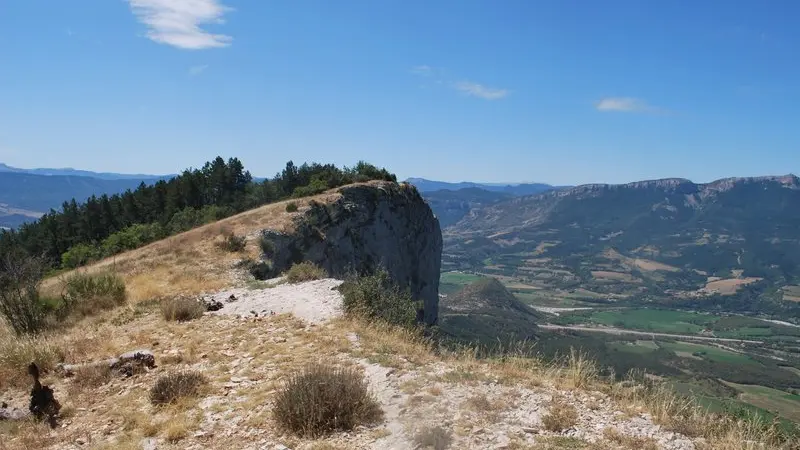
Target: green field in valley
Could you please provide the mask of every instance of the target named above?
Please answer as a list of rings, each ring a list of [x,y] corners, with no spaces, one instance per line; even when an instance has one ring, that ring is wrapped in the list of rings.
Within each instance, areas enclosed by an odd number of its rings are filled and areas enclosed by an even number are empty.
[[[451,272],[443,272],[440,276],[440,283],[439,292],[443,294],[448,294],[456,292],[460,290],[465,286],[483,277],[484,276],[467,273],[453,271]]]
[[[779,415],[794,421],[800,422],[800,395],[793,394],[783,391],[757,385],[749,385],[726,382],[726,384],[741,392],[739,399],[744,402],[754,406]]]
[[[713,345],[708,345],[683,342],[659,342],[659,347],[672,351],[678,356],[700,358],[715,362],[721,362],[737,364],[761,364],[752,359],[746,354],[725,350]]]

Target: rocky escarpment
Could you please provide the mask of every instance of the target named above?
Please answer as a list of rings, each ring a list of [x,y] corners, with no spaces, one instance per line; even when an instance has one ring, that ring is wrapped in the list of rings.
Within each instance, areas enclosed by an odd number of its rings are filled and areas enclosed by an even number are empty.
[[[442,247],[442,237],[439,222],[413,185],[384,182],[372,182],[341,188],[338,199],[325,204],[314,201],[310,208],[295,217],[293,231],[286,234],[266,229],[263,233],[265,240],[272,242],[272,249],[268,244],[266,257],[273,262],[273,272],[279,272],[300,261],[311,261],[322,267],[333,277],[342,278],[351,273],[371,273],[380,267],[385,268],[400,287],[410,289],[413,298],[423,301],[423,309],[419,311],[418,319],[428,324],[435,324],[438,316],[438,294]]]

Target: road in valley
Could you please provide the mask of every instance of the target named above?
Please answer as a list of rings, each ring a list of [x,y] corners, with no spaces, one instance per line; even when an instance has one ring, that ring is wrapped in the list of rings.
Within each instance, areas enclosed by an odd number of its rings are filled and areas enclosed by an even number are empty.
[[[594,327],[572,326],[548,325],[539,325],[540,328],[548,330],[567,330],[589,332],[599,332],[618,335],[625,334],[639,335],[649,337],[665,337],[689,340],[697,340],[736,343],[763,344],[763,341],[711,337],[707,336],[685,335],[663,333],[640,331],[631,330],[608,327]]]

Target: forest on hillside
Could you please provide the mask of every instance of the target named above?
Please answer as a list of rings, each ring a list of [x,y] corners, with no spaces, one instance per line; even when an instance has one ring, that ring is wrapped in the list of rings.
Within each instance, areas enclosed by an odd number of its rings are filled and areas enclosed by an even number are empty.
[[[396,181],[396,176],[383,169],[362,161],[351,167],[339,168],[331,164],[308,163],[298,166],[289,160],[283,170],[271,178],[256,182],[238,158],[225,159],[218,157],[197,169],[191,168],[168,180],[162,180],[150,185],[143,183],[136,189],[113,195],[92,196],[84,201],[77,199],[66,200],[59,210],[52,210],[34,222],[21,225],[18,230],[5,230],[0,233],[0,255],[29,255],[43,258],[51,268],[73,268],[97,259],[142,246],[150,242],[259,206],[288,198],[310,196],[342,185],[371,180]]]

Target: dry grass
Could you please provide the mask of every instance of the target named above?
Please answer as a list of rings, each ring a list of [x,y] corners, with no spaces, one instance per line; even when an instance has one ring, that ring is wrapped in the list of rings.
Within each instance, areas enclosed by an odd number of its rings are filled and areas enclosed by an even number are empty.
[[[73,393],[97,388],[109,382],[112,378],[112,371],[109,365],[105,364],[93,364],[79,367],[74,373],[70,391]]]
[[[578,413],[575,407],[568,403],[562,398],[555,397],[549,404],[548,413],[542,417],[542,424],[546,430],[554,432],[561,432],[575,426],[578,421]]]
[[[48,372],[55,368],[57,364],[64,361],[67,353],[66,349],[55,339],[48,337],[18,337],[4,327],[0,325],[0,392],[10,386],[30,385],[30,378],[27,373],[27,367],[30,362],[35,362],[43,372]]]
[[[84,316],[94,315],[101,311],[111,309],[125,304],[127,297],[126,287],[123,279],[117,275],[109,272],[95,273],[89,273],[80,271],[63,278],[62,283],[62,296],[65,308],[68,312]]]
[[[658,450],[659,448],[657,443],[653,438],[627,435],[614,428],[608,428],[604,429],[603,434],[604,439],[620,446],[625,449],[636,450]]]
[[[588,354],[583,351],[571,348],[570,353],[567,357],[563,358],[563,363],[559,366],[558,360],[552,368],[553,376],[559,376],[563,381],[566,387],[576,389],[588,389],[597,381],[599,370],[596,362]]]
[[[736,278],[724,279],[708,282],[705,287],[700,290],[708,292],[716,292],[722,295],[730,295],[734,294],[743,286],[760,280],[763,278],[751,277],[745,278]]]
[[[194,320],[202,317],[206,310],[205,306],[195,299],[184,297],[177,297],[163,301],[161,307],[162,316],[165,320],[183,322]]]
[[[160,377],[150,391],[150,402],[155,405],[161,405],[173,403],[184,398],[196,396],[200,394],[201,387],[208,382],[207,378],[198,372],[192,371],[181,371],[168,374]]]
[[[449,448],[452,442],[452,433],[449,431],[437,426],[438,427],[426,427],[418,431],[414,436],[414,442],[417,449],[442,450]]]
[[[293,229],[292,214],[286,213],[285,208],[288,200],[263,206],[168,238],[131,251],[108,258],[86,267],[80,270],[87,273],[112,272],[122,276],[127,287],[130,301],[135,302],[161,297],[170,297],[180,295],[193,295],[221,289],[232,284],[234,280],[229,268],[243,256],[258,259],[260,252],[257,243],[248,242],[242,253],[232,253],[215,246],[215,238],[226,233],[245,235],[265,229],[287,232]],[[309,202],[316,201],[324,203],[334,201],[341,196],[338,192],[332,191],[312,197],[291,200],[297,204],[301,212],[308,208]],[[43,282],[43,292],[56,296],[59,292],[58,279],[52,278]],[[74,271],[64,274],[69,277]]]
[[[286,273],[286,278],[289,283],[298,283],[322,279],[326,277],[327,273],[320,267],[310,262],[304,262],[293,265]]]
[[[336,431],[351,431],[357,426],[377,423],[384,416],[380,406],[369,392],[367,383],[362,374],[354,369],[337,367],[328,365],[314,364],[290,375],[286,383],[276,396],[273,412],[276,421],[285,430],[297,435],[315,437]]]
[[[471,397],[466,400],[466,404],[468,408],[474,411],[484,413],[497,411],[497,410],[501,409],[501,405],[499,403],[490,401],[484,394],[480,394]]]

